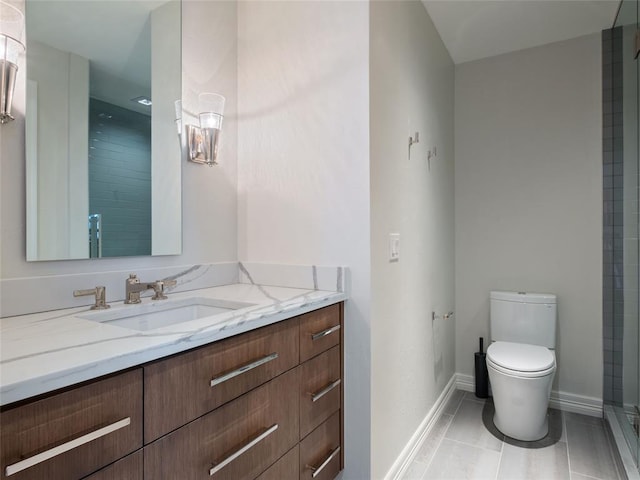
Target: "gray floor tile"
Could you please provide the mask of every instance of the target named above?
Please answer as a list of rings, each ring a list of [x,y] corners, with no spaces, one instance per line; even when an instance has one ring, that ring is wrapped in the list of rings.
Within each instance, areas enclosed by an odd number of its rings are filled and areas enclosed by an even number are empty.
[[[566,422],[569,458],[571,471],[581,474],[595,477],[604,480],[617,480],[617,474],[615,465],[611,453],[607,437],[603,426],[594,425],[587,422],[574,421],[567,418]]]
[[[589,416],[571,412],[564,412],[565,418],[567,422],[571,421],[572,422],[577,422],[599,427],[604,425],[604,420],[600,417]]]
[[[469,400],[481,403],[483,403],[488,399],[480,398],[476,397],[474,392],[465,392],[464,400]]]
[[[567,480],[569,477],[569,467],[567,453],[567,445],[563,442],[557,442],[550,446],[542,448],[521,448],[513,445],[505,444],[503,450],[497,480]]]
[[[465,392],[461,390],[455,390],[448,402],[443,411],[444,414],[453,415],[455,414],[458,408],[460,403],[465,396]]]
[[[465,479],[480,480],[495,480],[500,458],[500,453],[449,440],[445,438],[440,445],[424,477],[425,479],[434,480],[461,480]]]
[[[593,477],[585,475],[580,474],[575,472],[571,472],[571,476],[570,479],[573,480],[600,480],[595,477]]]
[[[427,469],[427,464],[419,461],[414,460],[409,467],[403,476],[403,480],[423,480],[424,476]]]
[[[465,398],[461,403],[445,435],[445,438],[492,450],[499,452],[502,447],[502,439],[504,438],[496,429],[493,433],[488,429],[494,427],[491,419],[492,415],[484,415],[483,419],[483,414],[493,406],[469,400]],[[485,425],[486,420],[487,428]]]
[[[417,453],[415,459],[417,461],[423,462],[428,464],[431,460],[443,437],[445,432],[449,426],[453,417],[451,415],[443,414],[435,424]]]

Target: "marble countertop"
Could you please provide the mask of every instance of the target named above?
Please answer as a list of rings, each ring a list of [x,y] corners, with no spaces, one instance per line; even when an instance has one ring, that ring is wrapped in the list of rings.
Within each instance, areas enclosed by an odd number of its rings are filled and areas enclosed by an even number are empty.
[[[345,300],[346,294],[328,291],[243,284],[234,284],[179,293],[170,293],[167,302],[200,297],[252,304],[251,306],[152,330],[136,330],[89,320],[78,317],[92,315],[88,307],[83,307],[10,317],[0,319],[0,405],[4,405],[131,367],[264,326]],[[113,303],[108,311],[112,314],[138,306],[124,305],[122,301]],[[143,305],[160,303],[144,297]]]

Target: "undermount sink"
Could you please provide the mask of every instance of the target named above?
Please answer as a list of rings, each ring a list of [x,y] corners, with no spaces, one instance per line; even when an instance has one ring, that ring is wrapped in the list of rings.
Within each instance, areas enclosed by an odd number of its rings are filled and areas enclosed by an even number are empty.
[[[77,316],[80,318],[96,322],[142,331],[152,330],[215,315],[252,306],[255,304],[217,299],[197,297],[179,300],[157,301],[142,305],[129,306],[112,311],[93,313]]]

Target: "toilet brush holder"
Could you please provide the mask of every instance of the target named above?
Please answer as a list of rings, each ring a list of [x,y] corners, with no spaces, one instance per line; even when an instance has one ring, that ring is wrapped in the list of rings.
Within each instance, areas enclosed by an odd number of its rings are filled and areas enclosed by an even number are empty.
[[[479,398],[488,398],[488,372],[486,364],[486,354],[483,350],[483,337],[479,337],[479,352],[475,352],[475,395]]]

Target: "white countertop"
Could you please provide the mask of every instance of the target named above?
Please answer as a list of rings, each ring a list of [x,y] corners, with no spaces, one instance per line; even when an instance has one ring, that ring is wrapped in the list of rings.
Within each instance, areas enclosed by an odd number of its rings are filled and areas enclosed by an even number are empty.
[[[90,313],[89,307],[83,307],[10,317],[0,319],[0,405],[5,405],[34,396],[125,369],[273,323],[345,300],[346,294],[327,291],[243,284],[236,284],[170,294],[168,301],[200,297],[248,303],[252,306],[152,330],[141,331],[79,318]],[[111,303],[110,313],[138,307],[120,302]],[[143,304],[158,304],[162,302],[143,298]]]

